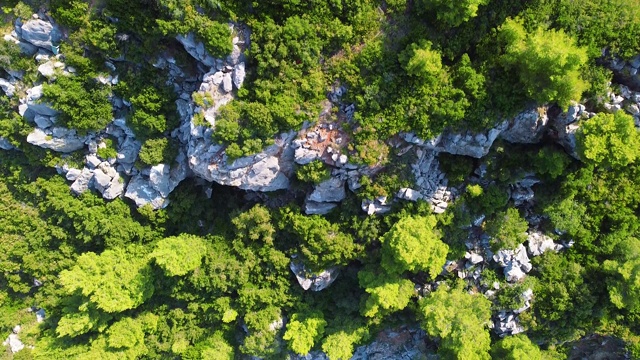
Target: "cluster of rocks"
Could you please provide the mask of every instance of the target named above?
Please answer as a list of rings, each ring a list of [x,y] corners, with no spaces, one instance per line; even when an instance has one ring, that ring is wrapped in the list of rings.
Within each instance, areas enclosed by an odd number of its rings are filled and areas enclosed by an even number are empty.
[[[339,274],[339,270],[338,267],[331,267],[318,273],[312,273],[300,262],[293,259],[290,263],[290,268],[296,277],[299,284],[304,290],[320,291],[330,286],[336,279]]]
[[[396,196],[397,198],[411,201],[424,200],[430,202],[433,211],[438,214],[446,211],[449,202],[453,200],[455,196],[456,190],[447,187],[448,181],[445,175],[440,169],[437,154],[434,150],[419,148],[416,151],[416,161],[412,166],[412,171],[416,181],[416,189],[406,188],[400,189]]]
[[[7,338],[2,344],[4,346],[8,346],[10,352],[14,354],[26,348],[34,349],[34,346],[27,346],[19,339],[19,334],[22,329],[22,325],[17,325],[13,327],[12,331]],[[46,315],[44,309],[40,308],[28,308],[27,311],[35,314],[37,323],[42,323],[45,319]]]

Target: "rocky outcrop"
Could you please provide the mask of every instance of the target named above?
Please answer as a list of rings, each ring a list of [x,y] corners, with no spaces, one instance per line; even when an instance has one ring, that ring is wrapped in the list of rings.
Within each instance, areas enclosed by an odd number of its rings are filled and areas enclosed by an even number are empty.
[[[529,252],[532,256],[538,256],[542,254],[547,251],[554,251],[556,252],[561,250],[565,247],[560,244],[556,244],[551,238],[539,232],[530,232],[527,239]]]
[[[425,141],[418,138],[411,134],[405,134],[404,139],[408,142],[423,146],[427,149],[448,153],[455,155],[462,155],[476,158],[480,158],[487,155],[493,143],[498,137],[508,126],[508,122],[504,122],[484,133],[473,133],[469,131],[462,133],[445,132],[436,138],[429,141]]]
[[[319,273],[313,274],[301,263],[294,260],[292,260],[289,267],[296,277],[301,287],[305,290],[320,291],[330,286],[336,279],[339,273],[338,267],[331,267]]]
[[[27,137],[27,142],[34,145],[45,148],[50,149],[54,151],[66,153],[76,151],[83,148],[88,138],[85,136],[79,136],[75,130],[58,127],[44,130],[36,127]]]
[[[539,143],[545,131],[548,122],[547,111],[547,107],[535,107],[525,110],[513,118],[509,123],[509,127],[500,133],[500,137],[505,140],[512,143],[529,144]]]
[[[363,200],[361,203],[361,209],[369,215],[376,215],[383,214],[389,212],[391,208],[390,204],[388,204],[386,196],[382,196],[372,200]]]
[[[39,101],[43,95],[42,91],[43,89],[42,84],[26,90],[27,97],[20,99],[19,114],[28,120],[33,121],[36,115],[51,117],[55,116],[59,113],[50,107],[50,105]]]
[[[515,282],[523,279],[532,268],[532,265],[527,255],[526,248],[521,244],[514,250],[500,250],[493,256],[493,260],[500,266],[504,268],[503,272],[507,281],[510,282]]]
[[[517,207],[527,203],[532,203],[535,195],[532,187],[541,181],[531,174],[524,177],[510,186],[510,198],[514,201],[514,205]]]
[[[576,133],[579,128],[578,121],[583,117],[587,118],[593,116],[592,113],[587,113],[583,104],[576,104],[569,107],[567,111],[557,116],[551,123],[551,127],[555,129],[558,143],[563,146],[566,152],[573,157],[579,160],[580,158],[577,152],[577,148]]]
[[[178,35],[176,38],[184,47],[187,52],[199,62],[206,66],[215,68],[217,59],[210,54],[205,48],[203,42],[197,40],[195,34],[189,33],[185,35]]]
[[[13,97],[15,93],[16,89],[15,85],[14,85],[9,81],[5,79],[1,78],[0,79],[0,87],[7,97]]]
[[[16,325],[13,329],[11,334],[9,334],[8,338],[3,342],[3,346],[8,346],[11,353],[16,353],[24,349],[26,347],[25,346],[19,338],[18,335],[21,329],[21,325]]]
[[[313,192],[308,196],[305,205],[305,212],[308,214],[325,214],[327,213],[346,197],[345,182],[339,178],[333,177],[316,185]]]
[[[26,42],[30,43],[35,46],[48,51],[52,51],[60,42],[62,38],[62,33],[55,24],[47,20],[37,18],[35,19],[31,19],[24,23],[22,23],[20,19],[16,20],[15,31],[19,38]]]
[[[455,190],[447,188],[448,181],[445,175],[440,169],[437,157],[437,153],[433,150],[422,148],[416,149],[416,161],[412,166],[412,171],[416,180],[416,189],[406,188],[400,189],[396,196],[398,198],[411,201],[416,201],[421,199],[431,203],[431,207],[434,213],[443,213],[448,206],[448,202],[453,201]]]

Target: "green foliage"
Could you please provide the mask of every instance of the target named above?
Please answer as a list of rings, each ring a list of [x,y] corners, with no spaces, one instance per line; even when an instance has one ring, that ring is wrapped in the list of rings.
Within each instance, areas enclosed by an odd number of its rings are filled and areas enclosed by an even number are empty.
[[[112,121],[112,107],[108,99],[110,92],[109,88],[92,80],[88,80],[84,81],[77,77],[73,77],[59,76],[53,84],[43,84],[43,90],[44,100],[51,103],[53,108],[61,112],[58,121],[65,127],[76,129],[80,132],[85,133],[88,131],[103,129],[108,123]]]
[[[76,264],[72,269],[60,272],[60,281],[66,293],[71,294],[80,294],[85,297],[98,308],[109,313],[120,312],[140,306],[143,302],[151,297],[154,291],[152,272],[147,261],[138,254],[139,250],[134,248],[126,249],[115,248],[117,249],[107,250],[99,255],[92,252],[87,252],[78,257]]]
[[[435,229],[437,221],[435,217],[431,216],[409,216],[401,219],[382,237],[382,267],[391,274],[401,274],[406,271],[412,272],[421,271],[427,272],[432,280],[441,272],[447,256],[448,246],[441,241],[439,231]]]
[[[306,182],[317,184],[330,178],[330,172],[329,170],[322,160],[314,160],[307,164],[299,166],[296,170],[296,178],[301,181]]]
[[[169,276],[183,276],[199,267],[206,248],[206,243],[199,237],[192,235],[181,234],[183,235],[166,238],[159,241],[154,251],[149,255],[165,272]]]
[[[308,353],[314,345],[323,336],[326,323],[322,314],[318,312],[312,312],[310,313],[296,313],[292,315],[287,327],[285,334],[283,335],[283,339],[289,342],[289,348],[297,354],[304,355]]]
[[[565,152],[548,147],[545,147],[539,150],[539,151],[533,159],[533,165],[537,173],[547,176],[551,179],[555,179],[562,175],[571,161]]]
[[[632,246],[624,248],[625,252],[622,260],[608,260],[604,262],[605,271],[609,272],[613,278],[608,282],[609,297],[614,306],[620,309],[624,309],[633,314],[640,314],[640,303],[639,299],[640,289],[640,265],[639,240],[632,238],[625,243]]]
[[[62,25],[73,28],[79,28],[86,24],[88,20],[88,16],[89,5],[85,2],[79,1],[52,1],[53,4],[52,9],[52,15],[56,20],[56,21]]]
[[[369,294],[362,310],[362,314],[367,317],[381,317],[406,308],[414,294],[414,284],[409,280],[365,270],[361,270],[358,274],[360,286]]]
[[[419,0],[415,3],[418,8],[418,12],[423,13],[435,12],[438,21],[448,26],[455,27],[477,16],[479,6],[488,4],[489,0],[466,0],[455,3],[444,0]]]
[[[139,159],[144,164],[152,166],[162,163],[167,164],[171,164],[177,156],[177,148],[170,139],[162,137],[164,138],[148,139],[143,143],[139,153]]]
[[[523,359],[540,360],[542,359],[542,354],[538,346],[532,342],[526,335],[518,334],[518,335],[506,337],[494,344],[491,349],[491,355],[494,359],[517,360]]]
[[[582,93],[588,87],[580,77],[580,70],[585,64],[587,60],[586,50],[575,45],[575,41],[562,31],[546,30],[540,27],[534,33],[528,33],[520,21],[509,19],[500,27],[498,35],[499,41],[503,43],[505,51],[499,60],[506,69],[516,71],[520,85],[524,90],[528,97],[540,103],[556,102],[563,108],[567,108],[572,100],[580,101]]]
[[[348,328],[334,332],[326,336],[323,342],[322,347],[323,352],[332,360],[350,359],[352,357],[354,350],[354,344],[368,336],[368,332],[366,328]]]
[[[449,289],[446,285],[440,285],[437,290],[419,301],[419,313],[422,319],[422,326],[430,336],[441,338],[439,352],[443,357],[452,358],[477,359],[489,359],[490,337],[486,325],[490,322],[491,313],[490,308],[492,303],[481,295],[472,295],[458,287]]]
[[[613,167],[622,167],[634,162],[640,154],[640,137],[635,127],[633,117],[620,111],[613,114],[600,114],[584,122],[576,135],[578,142],[578,150],[582,158],[587,162],[596,166]]]
[[[472,172],[474,166],[473,161],[471,158],[464,156],[458,156],[445,153],[441,153],[439,156],[439,162],[442,169],[445,173],[451,185],[455,186],[463,183]]]
[[[508,208],[506,211],[498,213],[495,217],[487,222],[485,230],[491,237],[491,244],[492,250],[496,251],[500,249],[515,249],[527,239],[528,222],[520,215],[518,210],[514,208]]]
[[[111,138],[107,138],[103,140],[104,146],[105,147],[99,147],[97,153],[97,154],[100,158],[105,159],[116,158],[117,154],[117,150],[114,146],[113,141]]]

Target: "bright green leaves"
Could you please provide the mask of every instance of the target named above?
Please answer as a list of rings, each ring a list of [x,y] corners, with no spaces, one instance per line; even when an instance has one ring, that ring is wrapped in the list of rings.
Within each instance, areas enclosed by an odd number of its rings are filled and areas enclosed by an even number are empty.
[[[441,338],[439,352],[444,358],[473,359],[489,360],[490,337],[486,325],[490,322],[491,312],[491,302],[481,295],[472,295],[458,287],[450,289],[444,285],[440,285],[437,290],[419,301],[419,311],[422,318],[422,326],[430,336]]]
[[[431,43],[427,41],[421,41],[423,42],[410,44],[399,56],[399,59],[407,73],[413,76],[419,77],[425,80],[425,81],[434,82],[438,80],[443,71],[441,55],[438,51],[431,49]]]
[[[292,314],[290,322],[287,325],[287,330],[282,339],[289,341],[289,348],[297,354],[304,355],[308,353],[317,341],[321,338],[324,333],[326,322],[321,312],[312,312],[307,314],[301,313]]]
[[[477,12],[480,5],[486,5],[490,0],[463,0],[459,1],[439,0],[418,0],[416,3],[419,8],[418,11],[422,13],[432,12],[436,13],[437,20],[448,26],[453,27],[458,26],[472,18],[477,16]]]
[[[612,275],[612,279],[608,284],[609,295],[611,301],[617,308],[626,310],[640,316],[640,242],[635,238],[628,238],[622,243],[619,251],[622,255],[620,260],[608,260],[604,262],[604,267],[607,272]]]
[[[206,244],[203,239],[193,235],[183,234],[183,235],[171,237],[161,240],[157,243],[156,248],[150,255],[154,260],[165,272],[169,276],[182,276],[194,270],[201,265],[202,258],[206,251]]]
[[[406,271],[414,272],[419,271],[426,271],[432,279],[440,273],[445,262],[448,251],[448,246],[440,240],[440,234],[435,228],[437,221],[434,216],[415,217],[409,216],[398,221],[382,239],[382,266],[389,274],[401,274]]]
[[[491,349],[491,355],[493,359],[514,360],[520,360],[524,359],[531,360],[542,360],[542,354],[538,346],[532,342],[526,335],[519,334],[514,336],[507,336],[493,345]]]
[[[78,292],[89,299],[98,308],[108,313],[120,312],[138,307],[153,294],[154,290],[152,272],[147,260],[143,257],[139,257],[134,251],[116,248],[111,250],[106,250],[100,255],[90,252],[83,254],[79,257],[75,266],[70,270],[60,272],[60,280],[66,292],[70,294]]]
[[[381,317],[389,314],[393,312],[402,310],[407,307],[411,298],[414,294],[414,284],[409,280],[393,276],[383,275],[368,271],[363,270],[358,273],[358,277],[360,285],[369,294],[362,310],[363,315],[367,317]]]
[[[498,213],[494,218],[487,222],[486,231],[491,237],[491,246],[494,251],[501,249],[515,249],[527,239],[528,223],[520,214],[516,208],[508,208],[506,211]]]
[[[584,161],[599,166],[620,168],[627,165],[635,161],[640,154],[640,138],[634,125],[634,121],[633,117],[619,111],[614,114],[609,114],[601,113],[583,123],[576,135],[578,142],[578,151]]]
[[[540,27],[534,33],[528,33],[520,21],[509,19],[499,29],[498,38],[504,47],[504,53],[499,60],[506,69],[516,71],[520,83],[529,98],[533,99],[540,103],[557,102],[562,108],[566,108],[572,100],[580,100],[583,91],[587,89],[587,84],[581,79],[580,70],[585,64],[587,60],[586,50],[575,45],[575,41],[563,32],[554,30],[546,30]]]
[[[145,348],[144,341],[145,333],[149,333],[155,331],[158,321],[158,316],[150,313],[134,318],[125,317],[123,319],[112,324],[106,332],[108,336],[107,341],[110,348],[118,349],[139,348]]]

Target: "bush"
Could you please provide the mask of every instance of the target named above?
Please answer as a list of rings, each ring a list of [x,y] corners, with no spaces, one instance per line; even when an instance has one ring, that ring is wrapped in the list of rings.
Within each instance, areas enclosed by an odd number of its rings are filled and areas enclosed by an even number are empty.
[[[162,163],[171,164],[176,157],[178,151],[176,146],[168,138],[157,138],[155,139],[149,139],[144,142],[139,153],[139,159],[144,164],[152,166]]]
[[[316,184],[321,182],[330,178],[330,173],[329,169],[325,166],[324,162],[320,160],[315,160],[307,164],[299,166],[296,171],[296,178],[301,181],[306,182],[312,183]]]
[[[116,158],[117,156],[117,150],[116,150],[112,139],[108,138],[103,140],[103,141],[106,146],[104,147],[99,147],[97,153],[98,156],[103,159]]]

